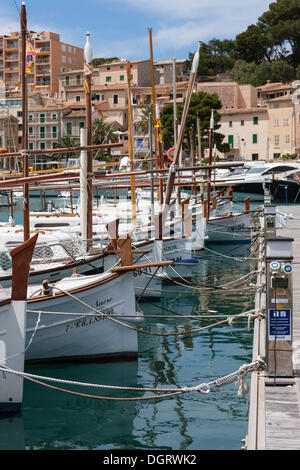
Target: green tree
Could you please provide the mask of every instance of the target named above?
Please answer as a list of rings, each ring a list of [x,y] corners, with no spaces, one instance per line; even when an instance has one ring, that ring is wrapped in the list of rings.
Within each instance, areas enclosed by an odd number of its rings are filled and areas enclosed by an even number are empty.
[[[247,30],[237,35],[235,39],[235,45],[236,53],[239,59],[250,63],[255,62],[257,65],[265,59],[269,60],[271,59],[270,54],[270,42],[265,33],[263,28],[260,26],[251,24],[253,25],[248,26]]]
[[[184,138],[184,148],[191,151],[190,132],[191,131],[194,141],[195,147],[197,142],[197,116],[199,116],[201,127],[201,148],[204,149],[209,147],[209,128],[210,124],[211,110],[215,110],[214,117],[215,126],[214,141],[219,151],[224,152],[229,151],[229,144],[223,143],[224,135],[216,132],[220,127],[221,115],[216,111],[221,108],[222,104],[217,94],[210,94],[203,92],[192,94],[187,120]],[[162,135],[165,149],[170,148],[174,146],[173,109],[173,105],[168,104],[161,110],[160,115],[162,126]],[[178,122],[180,123],[184,106],[177,106],[177,114]]]
[[[294,79],[295,75],[293,67],[284,60],[269,62],[264,61],[257,65],[255,62],[248,63],[244,61],[237,60],[230,74],[233,80],[241,84],[251,84],[255,87],[265,85],[269,79],[272,82],[287,82]]]
[[[140,118],[136,123],[139,130],[143,135],[145,135],[149,133],[149,117],[153,112],[153,105],[151,104],[152,105],[147,105],[143,106],[141,110]]]
[[[118,141],[117,136],[115,133],[116,130],[118,130],[118,126],[114,123],[110,124],[109,123],[105,123],[103,119],[98,118],[93,121],[92,128],[93,145],[100,145],[105,144],[110,142],[113,143]],[[94,158],[100,160],[107,160],[105,161],[111,160],[111,153],[110,149],[99,149],[94,152]]]
[[[295,69],[300,62],[300,0],[278,0],[269,5],[269,10],[262,14],[258,19],[257,25],[263,29],[267,37],[272,41],[277,53],[277,58],[288,58],[290,55],[291,62]]]
[[[116,61],[120,61],[121,60],[117,57],[114,57],[110,58],[94,58],[92,62],[92,66],[95,68],[99,66],[107,63],[111,63]]]
[[[224,73],[231,69],[233,66],[236,58],[235,55],[235,50],[234,41],[230,40],[220,40],[215,38],[206,43],[202,42],[200,49],[200,56],[198,69],[197,74],[199,76],[213,76],[217,74]],[[194,53],[189,53],[189,60],[191,64],[193,60]]]
[[[55,142],[54,141],[53,147],[57,149],[72,148],[78,147],[80,146],[80,142],[78,138],[77,137],[69,136],[64,136],[60,138]],[[70,158],[74,158],[79,157],[80,152],[77,152],[67,153],[63,151],[61,153],[57,154],[56,154],[58,158],[62,158],[65,157]]]

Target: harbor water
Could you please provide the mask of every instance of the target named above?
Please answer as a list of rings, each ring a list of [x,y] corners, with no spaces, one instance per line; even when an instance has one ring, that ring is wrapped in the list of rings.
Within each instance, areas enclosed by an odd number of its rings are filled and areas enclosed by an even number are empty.
[[[196,392],[168,398],[148,399],[154,392],[134,392],[89,389],[62,384],[58,387],[80,393],[75,395],[25,380],[24,385],[24,400],[21,414],[11,419],[0,421],[0,450],[183,450],[239,450],[247,433],[249,396],[238,397],[236,384],[213,389],[206,395]],[[148,335],[139,333],[139,355],[137,361],[96,364],[27,365],[25,370],[34,374],[74,381],[133,387],[170,388],[189,387],[212,381],[238,370],[243,364],[252,362],[252,322],[249,329],[247,317],[231,324],[226,323],[191,334],[184,335],[180,333],[213,324],[221,319],[217,315],[233,315],[251,309],[253,305],[253,291],[245,286],[232,290],[215,289],[249,273],[251,269],[250,261],[240,260],[249,256],[248,247],[244,245],[213,245],[197,253],[200,262],[193,267],[193,285],[165,284],[159,301],[140,302],[139,307],[145,315],[160,316],[146,319],[141,327],[147,332],[164,334],[165,336]],[[100,397],[133,398],[129,401],[96,399],[85,397],[79,394],[101,395]],[[20,200],[14,208],[16,223],[22,223],[22,206]],[[1,208],[1,221],[8,220],[9,209]],[[39,199],[31,201],[31,209],[40,209]],[[262,202],[254,201],[251,209]],[[189,315],[193,318],[182,318]]]

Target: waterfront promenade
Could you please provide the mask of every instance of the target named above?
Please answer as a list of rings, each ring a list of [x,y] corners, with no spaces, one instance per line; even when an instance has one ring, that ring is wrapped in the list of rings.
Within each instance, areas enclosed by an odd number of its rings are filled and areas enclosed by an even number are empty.
[[[296,206],[279,206],[278,211],[288,216],[285,228],[277,230],[277,236],[289,237],[293,238],[293,312],[292,335],[292,361],[293,373],[291,377],[268,377],[266,372],[253,373],[251,379],[248,435],[245,444],[246,450],[300,450],[300,205]],[[266,343],[266,319],[256,319],[254,326],[253,351],[253,358],[261,357],[265,359]],[[265,307],[265,295],[263,291],[256,295],[256,304]],[[264,282],[264,274],[261,280]]]

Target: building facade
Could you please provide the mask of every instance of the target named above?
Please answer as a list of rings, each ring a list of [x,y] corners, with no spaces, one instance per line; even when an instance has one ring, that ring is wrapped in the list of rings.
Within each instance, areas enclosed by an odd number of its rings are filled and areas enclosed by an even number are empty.
[[[32,73],[27,74],[27,83],[33,89],[40,89],[42,92],[54,94],[58,94],[58,75],[62,72],[82,68],[84,60],[84,56],[83,49],[60,41],[60,35],[52,32],[38,32],[29,31],[29,41],[35,49],[40,50],[33,59]],[[13,89],[20,87],[21,79],[21,43],[19,32],[13,32],[8,35],[4,35],[0,36],[0,80],[4,81],[7,89]]]

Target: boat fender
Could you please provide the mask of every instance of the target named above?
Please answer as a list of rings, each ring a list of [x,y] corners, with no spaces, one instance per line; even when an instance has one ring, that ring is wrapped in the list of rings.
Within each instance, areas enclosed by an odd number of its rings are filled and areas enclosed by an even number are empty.
[[[49,281],[48,280],[44,280],[42,284],[42,294],[46,296],[47,296],[51,294],[52,288],[49,284]]]
[[[170,148],[167,153],[167,157],[172,163],[174,159],[173,158],[172,156],[171,158],[171,154],[175,149],[176,151],[176,147],[172,147],[174,148]]]

